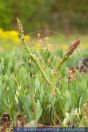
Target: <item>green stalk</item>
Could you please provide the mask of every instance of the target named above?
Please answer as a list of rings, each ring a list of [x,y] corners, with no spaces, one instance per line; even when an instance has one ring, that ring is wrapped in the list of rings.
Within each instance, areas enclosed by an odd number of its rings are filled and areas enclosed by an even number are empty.
[[[60,63],[58,64],[56,68],[58,69],[56,70],[60,70],[65,61],[70,57],[67,55],[65,55],[62,59]]]
[[[21,40],[26,50],[31,57],[34,62],[35,62],[39,69],[46,82],[50,85],[51,85],[51,82],[50,81],[47,77],[39,62],[38,58],[32,54],[30,50],[26,44],[24,37],[24,34],[23,27],[19,19],[17,18],[18,29],[19,29]]]
[[[25,47],[25,48],[30,55],[33,61],[35,62],[42,74],[42,75],[46,81],[50,86],[51,83],[49,79],[48,79],[44,71],[41,66],[37,57],[33,55],[28,47],[25,43],[24,41],[23,44]]]

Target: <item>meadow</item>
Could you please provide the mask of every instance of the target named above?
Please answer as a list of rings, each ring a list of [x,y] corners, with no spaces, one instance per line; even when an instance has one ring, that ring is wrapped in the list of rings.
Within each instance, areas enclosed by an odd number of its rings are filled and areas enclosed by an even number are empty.
[[[19,33],[15,31],[4,31],[0,29],[0,69],[0,115],[1,125],[3,128],[7,127],[11,127],[15,126],[20,127],[26,126],[31,127],[31,126],[36,127],[52,126],[65,127],[88,127],[88,76],[87,72],[81,72],[75,67],[80,64],[81,60],[88,57],[88,35],[74,35],[68,38],[61,35],[54,35],[50,37],[45,37],[43,40],[40,36],[40,34],[37,34],[38,39],[31,38],[31,34],[27,35],[21,34],[19,37]],[[78,47],[74,47],[74,45],[78,39],[80,39],[80,43]],[[71,41],[73,46],[69,48]],[[8,120],[5,120],[4,116],[8,118]],[[20,39],[21,36],[21,41]]]

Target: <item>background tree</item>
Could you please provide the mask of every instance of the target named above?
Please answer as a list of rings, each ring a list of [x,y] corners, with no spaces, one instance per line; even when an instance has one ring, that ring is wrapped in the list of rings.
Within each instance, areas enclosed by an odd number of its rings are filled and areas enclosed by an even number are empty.
[[[88,0],[67,0],[20,0],[18,3],[18,0],[8,0],[10,1],[4,0],[0,0],[0,27],[4,28],[5,29],[9,29],[16,28],[16,17],[18,17],[23,21],[25,28],[26,31],[28,32],[41,29],[48,28],[54,30],[64,31],[68,32],[68,34],[72,32],[70,31],[76,30],[82,32],[87,32],[88,30]]]

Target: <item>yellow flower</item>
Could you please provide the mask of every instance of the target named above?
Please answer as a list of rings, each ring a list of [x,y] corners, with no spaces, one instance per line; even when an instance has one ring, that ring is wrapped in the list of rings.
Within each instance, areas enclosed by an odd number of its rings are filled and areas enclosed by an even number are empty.
[[[20,38],[19,40],[19,33],[18,32],[13,30],[14,31],[5,31],[4,35],[5,33],[5,39],[9,39],[14,41],[19,42]]]
[[[8,31],[3,31],[2,27],[1,29],[0,27],[0,39],[7,40],[16,41],[14,42],[19,42],[20,41],[19,34],[18,32],[14,30]],[[30,39],[30,36],[26,35],[25,36],[25,40],[27,43]]]
[[[3,39],[4,35],[4,31],[0,28],[0,38]]]

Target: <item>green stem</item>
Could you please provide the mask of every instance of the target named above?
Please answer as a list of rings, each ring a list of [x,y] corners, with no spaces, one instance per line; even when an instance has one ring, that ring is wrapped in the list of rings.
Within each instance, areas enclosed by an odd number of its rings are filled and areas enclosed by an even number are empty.
[[[30,50],[26,44],[24,37],[24,32],[23,27],[19,19],[20,18],[17,18],[17,22],[20,35],[22,42],[25,48],[28,53],[28,55],[29,53],[32,59],[36,64],[41,72],[42,75],[48,84],[51,85],[51,82],[47,77],[39,62],[38,58],[32,54]]]
[[[33,61],[35,62],[42,74],[42,75],[48,84],[51,85],[51,83],[49,79],[47,77],[40,64],[38,58],[33,55],[27,45],[26,45],[24,40],[22,40],[22,42],[26,50],[30,55]]]
[[[60,70],[62,65],[64,64],[64,63],[69,57],[70,56],[66,55],[62,58],[61,62],[57,65],[57,70]]]

